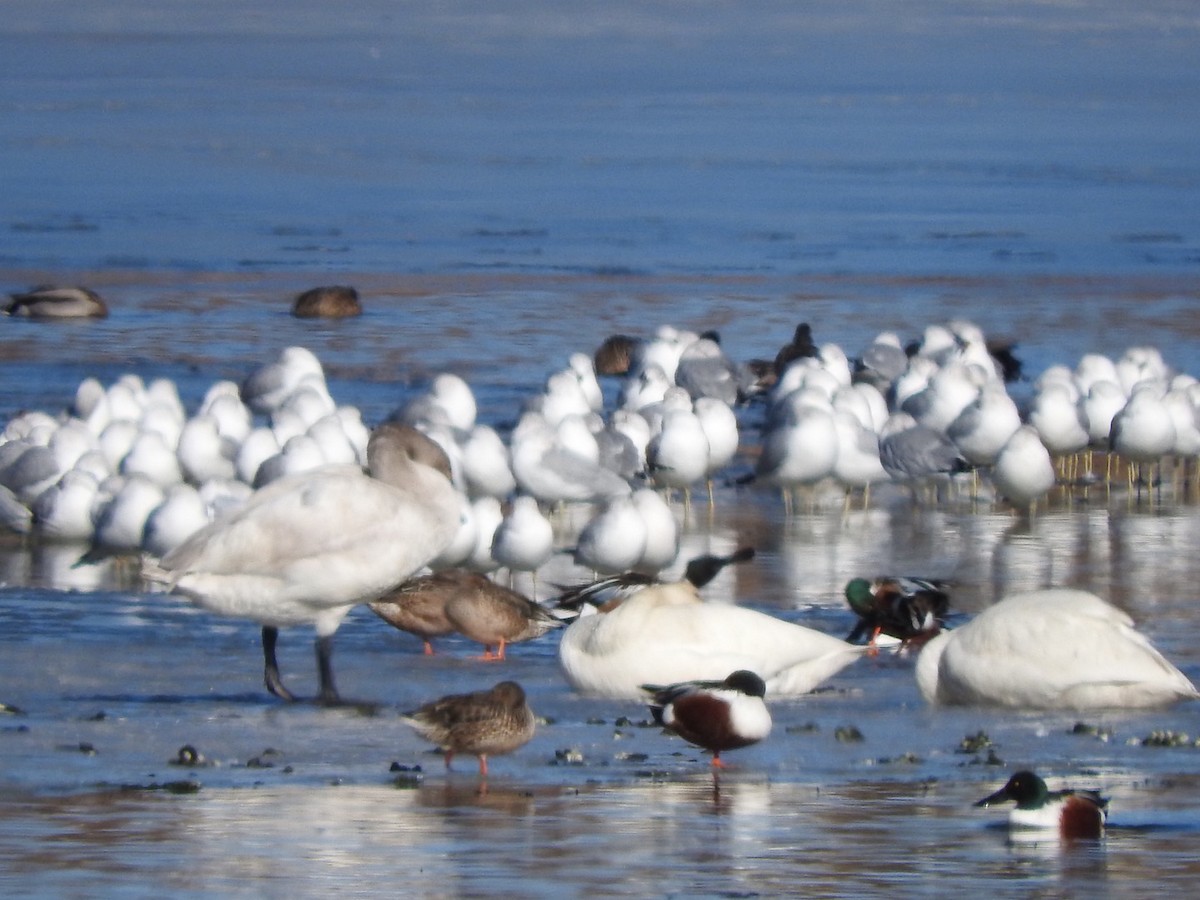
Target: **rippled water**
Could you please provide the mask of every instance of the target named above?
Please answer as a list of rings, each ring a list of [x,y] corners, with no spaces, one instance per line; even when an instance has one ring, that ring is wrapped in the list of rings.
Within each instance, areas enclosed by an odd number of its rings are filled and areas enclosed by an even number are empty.
[[[614,331],[643,334],[662,324],[719,329],[732,357],[772,356],[802,319],[853,355],[882,328],[915,338],[926,324],[962,315],[1017,343],[1029,375],[1084,354],[1153,343],[1177,369],[1200,375],[1197,327],[1200,184],[1196,13],[1186,4],[904,4],[613,4],[571,13],[534,0],[497,12],[490,4],[291,4],[286,20],[266,4],[165,3],[7,3],[0,29],[3,284],[82,280],[111,300],[110,319],[87,323],[0,322],[0,422],[27,408],[62,410],[85,375],[172,377],[191,407],[214,380],[242,377],[288,344],[308,345],[326,363],[334,396],[376,422],[447,368],[472,382],[483,419],[504,429],[550,371]],[[734,755],[716,790],[704,756],[646,726],[640,705],[573,696],[558,672],[554,638],[515,647],[503,668],[478,662],[463,641],[428,660],[417,643],[359,610],[338,631],[336,667],[344,693],[380,704],[376,715],[279,705],[263,693],[257,629],[145,591],[111,563],[77,566],[80,549],[11,541],[0,547],[0,700],[25,712],[0,715],[0,890],[53,895],[415,893],[444,896],[599,894],[735,895],[972,892],[1049,896],[1189,889],[1198,873],[1197,749],[1144,746],[1153,730],[1200,731],[1194,704],[1148,713],[1063,714],[929,709],[919,698],[908,660],[864,658],[811,697],[773,704],[774,735]],[[841,635],[851,627],[840,593],[849,576],[896,571],[950,578],[963,616],[1020,587],[1083,586],[1119,604],[1188,676],[1199,679],[1200,507],[1182,495],[1137,500],[1122,491],[1055,498],[1032,522],[966,497],[929,509],[881,491],[866,510],[828,503],[786,519],[776,495],[726,486],[687,517],[684,555],[753,544],[759,558],[722,576],[712,593]],[[417,702],[501,679],[520,679],[545,722],[529,746],[497,761],[483,796],[468,758],[451,775],[397,717]],[[1110,794],[1113,826],[1103,846],[1010,843],[999,812],[970,808],[1019,765]],[[332,279],[358,285],[367,313],[351,322],[304,322],[287,315],[296,291]],[[280,665],[301,694],[315,683],[309,633],[284,633]],[[187,743],[213,763],[193,770],[169,764]],[[983,730],[993,747],[960,753],[962,740]],[[422,767],[421,779],[390,772],[391,763]],[[558,561],[547,578],[579,574]]]

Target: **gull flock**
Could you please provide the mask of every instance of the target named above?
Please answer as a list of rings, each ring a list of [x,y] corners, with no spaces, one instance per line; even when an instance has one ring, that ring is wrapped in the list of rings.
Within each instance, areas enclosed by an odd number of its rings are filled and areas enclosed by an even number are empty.
[[[1153,347],[1132,347],[1116,360],[1088,353],[1072,368],[1057,364],[1038,375],[1029,400],[1019,404],[977,326],[960,321],[930,327],[906,350],[895,334],[881,334],[853,360],[836,344],[783,347],[775,361],[738,363],[725,356],[717,339],[667,327],[633,345],[611,406],[607,408],[592,356],[578,351],[531,396],[507,436],[479,420],[475,394],[465,380],[449,372],[438,374],[423,393],[392,415],[433,437],[449,455],[467,524],[437,565],[536,572],[554,552],[545,513],[570,503],[595,507],[576,543],[580,564],[600,574],[632,569],[658,571],[674,562],[673,514],[662,500],[679,491],[685,499],[729,481],[778,489],[789,505],[797,496],[869,499],[873,487],[905,485],[928,500],[928,485],[967,484],[973,500],[988,499],[1028,511],[1052,491],[1112,485],[1116,461],[1135,487],[1186,488],[1200,450],[1200,383],[1191,375],[1172,371]],[[172,381],[127,374],[108,385],[86,378],[64,412],[25,411],[0,431],[0,522],[13,532],[48,540],[90,542],[100,552],[165,554],[203,524],[247,501],[253,492],[278,478],[328,465],[365,464],[369,429],[356,408],[333,400],[319,358],[302,347],[289,347],[242,382],[215,382],[194,411],[186,410]],[[1166,460],[1183,467],[1173,480]]]
[[[789,512],[795,503],[863,502],[887,488],[887,502],[939,503],[962,495],[1030,514],[1052,490],[1120,489],[1117,472],[1131,491],[1187,490],[1200,448],[1200,381],[1170,369],[1156,349],[1136,346],[1114,360],[1095,353],[1039,374],[1025,403],[1009,394],[1015,361],[989,346],[977,325],[956,321],[927,327],[907,348],[894,333],[881,334],[853,358],[834,343],[816,344],[807,323],[769,360],[735,361],[726,356],[715,333],[698,334],[665,326],[647,338],[612,337],[593,353],[575,352],[531,394],[506,433],[481,421],[474,391],[463,378],[445,371],[382,425],[414,429],[439,449],[445,464],[416,465],[426,483],[410,517],[390,534],[398,542],[420,534],[422,551],[379,574],[363,572],[373,551],[343,565],[329,547],[324,566],[286,555],[294,543],[311,557],[322,549],[311,541],[297,512],[330,483],[389,496],[373,482],[372,433],[357,409],[332,398],[320,360],[304,347],[289,347],[242,381],[214,383],[194,410],[187,411],[173,382],[127,374],[108,385],[85,378],[63,412],[24,411],[0,432],[0,523],[30,540],[84,543],[83,560],[136,553],[149,580],[163,582],[209,609],[262,622],[268,688],[290,700],[273,660],[276,627],[307,622],[317,626],[322,699],[335,700],[328,642],[346,612],[421,572],[463,568],[479,573],[536,573],[560,553],[594,577],[622,572],[659,573],[675,564],[680,551],[679,495],[685,517],[702,494],[715,503],[715,487],[778,491]],[[574,687],[612,696],[637,696],[642,683],[724,678],[735,669],[755,670],[775,693],[804,693],[858,657],[862,648],[751,611],[701,601],[693,584],[652,584],[612,613],[565,631],[563,666]],[[954,645],[942,639],[921,672],[921,687],[931,702],[989,702],[987,688],[962,688],[977,674],[959,649],[970,645],[965,633]],[[668,631],[697,633],[690,645],[666,649],[646,621],[675,619]],[[286,615],[253,594],[267,577],[290,591]],[[1193,687],[1172,669],[1157,703],[1196,695]],[[354,570],[355,590],[329,583],[318,604],[303,578],[327,581]],[[274,571],[245,543],[269,528]],[[515,639],[483,630],[476,639],[488,646]],[[640,667],[657,658],[680,661],[667,671]],[[1124,693],[1098,691],[1107,702],[1122,705]],[[703,659],[694,675],[684,657]],[[996,649],[984,641],[974,658]]]

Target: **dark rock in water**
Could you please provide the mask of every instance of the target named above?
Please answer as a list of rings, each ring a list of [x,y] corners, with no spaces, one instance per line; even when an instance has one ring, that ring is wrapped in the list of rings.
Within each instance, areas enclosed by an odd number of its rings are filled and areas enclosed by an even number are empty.
[[[422,768],[419,764],[415,765],[405,765],[393,760],[388,771],[394,775],[392,782],[393,786],[398,789],[411,789],[419,787],[423,783],[424,777]]]
[[[1107,742],[1112,736],[1110,730],[1102,726],[1078,721],[1068,733],[1075,735],[1090,736],[1097,738],[1098,740]]]
[[[273,748],[267,748],[257,756],[251,758],[245,763],[246,768],[274,768],[282,756],[281,752]]]
[[[1187,733],[1170,730],[1155,730],[1141,741],[1141,746],[1154,747],[1167,747],[1171,748],[1200,746],[1200,738],[1194,741]]]
[[[841,726],[835,729],[834,734],[836,740],[840,743],[856,743],[864,741],[865,739],[861,731],[855,726]]]
[[[175,780],[161,783],[154,782],[142,785],[136,784],[126,784],[121,786],[121,790],[129,792],[138,791],[160,791],[173,794],[185,795],[198,793],[202,786],[200,782],[192,780]]]
[[[584,753],[578,748],[571,748],[559,749],[555,751],[555,758],[551,761],[550,765],[583,765],[585,762]]]
[[[985,749],[992,747],[992,742],[990,738],[984,731],[981,730],[973,735],[968,735],[962,739],[956,752],[966,754],[978,753]]]
[[[424,776],[419,766],[411,770],[400,771],[392,780],[393,786],[398,789],[411,789],[419,787],[423,782]]]
[[[168,761],[170,765],[186,767],[201,767],[211,765],[207,759],[191,744],[185,744],[179,750],[175,758]]]
[[[96,755],[97,751],[93,744],[89,742],[80,742],[76,744],[71,744],[59,745],[56,749],[67,752],[77,752],[86,755]]]

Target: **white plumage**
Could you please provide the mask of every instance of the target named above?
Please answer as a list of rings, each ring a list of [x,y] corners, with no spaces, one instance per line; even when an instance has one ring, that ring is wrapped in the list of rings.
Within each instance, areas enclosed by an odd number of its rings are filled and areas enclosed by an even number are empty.
[[[279,479],[254,494],[244,506],[198,532],[145,573],[208,610],[224,615],[250,619],[262,624],[268,690],[286,699],[293,699],[280,680],[273,656],[277,627],[312,623],[317,631],[322,701],[337,700],[329,663],[330,639],[352,606],[379,596],[415,573],[448,545],[459,524],[458,496],[448,479],[448,460],[430,440],[409,427],[391,424],[376,430],[369,448],[370,476],[355,466],[334,466]]]
[[[643,684],[668,684],[699,680],[722,680],[732,671],[744,669],[761,675],[771,696],[805,694],[860,657],[865,650],[828,635],[756,611],[722,603],[705,603],[692,583],[682,582],[649,585],[604,614],[580,617],[567,628],[560,643],[560,662],[570,684],[581,692],[608,697],[639,698]]]
[[[1199,696],[1193,684],[1152,646],[1148,639],[1134,629],[1131,617],[1093,594],[1074,589],[1051,589],[1013,594],[978,615],[964,627],[941,633],[926,645],[918,660],[916,675],[922,695],[931,703],[1042,709],[1139,708],[1160,706]]]

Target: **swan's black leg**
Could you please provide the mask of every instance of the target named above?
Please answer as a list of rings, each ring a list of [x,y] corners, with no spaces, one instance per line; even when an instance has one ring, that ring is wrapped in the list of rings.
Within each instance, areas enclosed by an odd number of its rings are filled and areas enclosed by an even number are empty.
[[[283,685],[276,658],[276,645],[278,634],[278,628],[271,626],[263,626],[262,631],[262,643],[265,665],[265,686],[270,693],[286,701],[296,701],[294,695]]]
[[[318,702],[327,705],[335,705],[340,703],[340,698],[334,682],[331,659],[332,655],[332,635],[319,637],[316,642],[316,650],[320,688],[319,689]]]

